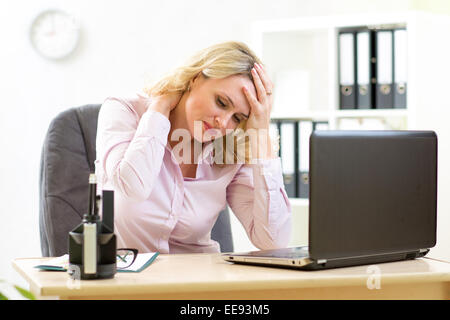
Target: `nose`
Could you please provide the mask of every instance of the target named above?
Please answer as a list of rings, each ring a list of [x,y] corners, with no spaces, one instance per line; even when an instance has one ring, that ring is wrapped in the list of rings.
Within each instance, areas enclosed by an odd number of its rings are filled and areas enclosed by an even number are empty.
[[[222,114],[224,115],[216,116],[214,122],[215,122],[215,126],[221,130],[222,132],[226,129],[229,129],[228,125],[229,126],[232,114]]]

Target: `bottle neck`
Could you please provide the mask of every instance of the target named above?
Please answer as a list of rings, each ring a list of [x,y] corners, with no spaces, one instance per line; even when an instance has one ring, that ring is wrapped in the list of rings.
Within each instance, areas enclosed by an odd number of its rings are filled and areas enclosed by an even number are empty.
[[[95,215],[85,214],[83,216],[83,221],[81,222],[86,223],[96,223],[100,221],[100,219],[99,215]]]

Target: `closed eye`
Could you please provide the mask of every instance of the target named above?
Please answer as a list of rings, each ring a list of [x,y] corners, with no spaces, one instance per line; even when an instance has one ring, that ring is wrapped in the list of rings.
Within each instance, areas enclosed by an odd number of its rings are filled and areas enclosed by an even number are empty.
[[[226,104],[222,102],[223,101],[219,98],[218,97],[217,101],[219,105],[223,108],[227,105]]]
[[[220,107],[224,109],[227,107],[227,104],[223,102],[220,98],[217,98],[217,102]],[[234,114],[233,117],[233,121],[237,122],[235,123],[239,123],[243,120],[236,114]]]

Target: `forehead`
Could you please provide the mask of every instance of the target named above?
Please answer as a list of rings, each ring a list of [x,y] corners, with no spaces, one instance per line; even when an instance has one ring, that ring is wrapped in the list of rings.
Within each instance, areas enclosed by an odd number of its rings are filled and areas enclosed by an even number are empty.
[[[248,89],[253,96],[256,96],[256,90],[252,80],[248,77],[243,75],[235,75],[220,79],[216,79],[210,78],[205,82],[205,86],[216,93],[224,95],[225,98],[229,97],[233,101],[235,108],[247,115],[248,115],[250,108],[249,104],[242,90],[244,86]]]

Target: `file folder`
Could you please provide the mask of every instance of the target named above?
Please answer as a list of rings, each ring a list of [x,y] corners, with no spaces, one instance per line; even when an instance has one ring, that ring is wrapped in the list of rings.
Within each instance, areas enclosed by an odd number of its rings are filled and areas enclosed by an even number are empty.
[[[341,32],[339,35],[339,40],[338,44],[339,48],[339,83],[340,109],[354,109],[356,106],[356,96],[355,89],[356,85],[355,80],[355,36],[354,32]]]
[[[280,131],[279,127],[280,125],[278,121],[271,120],[271,122],[269,126],[269,134],[272,139],[273,137],[274,142],[277,143],[277,156],[280,157]]]
[[[394,31],[394,102],[393,104],[394,108],[406,108],[407,73],[407,33],[406,29],[398,29]]]
[[[288,196],[293,198],[297,197],[296,178],[297,166],[296,164],[297,144],[296,138],[297,126],[296,122],[290,121],[282,121],[280,124],[280,144],[281,158],[283,178],[286,192]]]
[[[309,198],[309,139],[311,134],[313,130],[313,121],[298,121],[298,139],[299,143],[298,162],[299,163],[298,168],[297,180],[298,192],[298,198]]]
[[[376,97],[376,108],[379,109],[392,108],[393,106],[393,57],[393,34],[392,30],[380,30],[376,32],[377,62],[377,74]]]
[[[372,58],[371,33],[369,30],[363,30],[356,33],[357,53],[356,57],[357,63],[357,90],[356,95],[357,105],[357,109],[372,109],[372,76],[371,72]]]
[[[329,130],[329,125],[328,121],[313,121],[313,131],[320,130]]]

